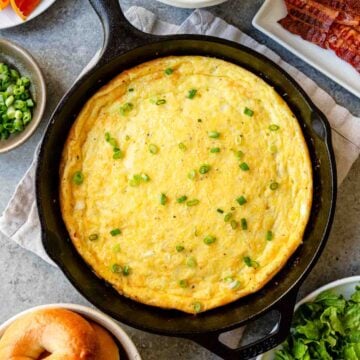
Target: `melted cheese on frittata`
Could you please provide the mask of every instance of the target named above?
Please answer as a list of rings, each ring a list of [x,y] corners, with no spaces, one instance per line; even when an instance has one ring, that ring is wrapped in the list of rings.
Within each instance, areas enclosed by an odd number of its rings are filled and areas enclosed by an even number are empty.
[[[121,293],[142,303],[194,313],[223,305],[260,289],[278,272],[301,243],[311,208],[312,194],[312,171],[307,147],[296,118],[275,90],[255,75],[238,66],[218,59],[193,56],[163,58],[146,63],[122,73],[101,89],[89,100],[74,123],[63,151],[60,191],[62,214],[73,243],[80,254],[99,276],[107,280]]]

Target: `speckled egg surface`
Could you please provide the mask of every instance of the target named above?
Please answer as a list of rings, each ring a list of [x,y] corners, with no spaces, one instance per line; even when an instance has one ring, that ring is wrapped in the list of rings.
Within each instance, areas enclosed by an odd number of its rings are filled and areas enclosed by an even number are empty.
[[[307,147],[297,120],[289,108],[272,87],[253,74],[238,66],[218,59],[196,56],[165,57],[148,62],[122,73],[101,89],[87,102],[73,125],[64,148],[60,172],[60,195],[62,215],[76,249],[97,274],[109,282],[122,294],[140,302],[160,307],[177,309],[189,313],[196,313],[226,304],[260,289],[278,272],[301,243],[311,208],[313,185],[311,164]]]

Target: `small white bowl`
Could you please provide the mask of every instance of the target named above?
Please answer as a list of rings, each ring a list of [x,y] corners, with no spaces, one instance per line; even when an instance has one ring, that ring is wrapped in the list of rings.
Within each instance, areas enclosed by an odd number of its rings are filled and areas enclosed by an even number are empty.
[[[338,280],[332,282],[319,288],[308,295],[296,304],[294,311],[295,311],[304,303],[313,301],[321,292],[328,290],[332,290],[338,295],[342,294],[346,298],[350,298],[351,294],[355,291],[356,286],[360,286],[360,276],[353,276],[351,277],[345,278]],[[275,357],[275,351],[281,348],[280,346],[267,352],[257,357],[256,360],[273,360]],[[274,327],[273,331],[276,329]]]
[[[201,8],[208,7],[216,5],[223,3],[228,0],[157,0],[159,1],[169,5],[175,6],[176,7],[193,9],[194,8]]]
[[[3,62],[19,70],[20,74],[29,77],[31,84],[30,90],[36,103],[33,114],[33,118],[26,126],[23,131],[12,135],[6,140],[0,140],[0,154],[12,150],[26,141],[34,132],[40,123],[45,109],[46,101],[46,91],[45,80],[39,67],[33,57],[23,48],[5,39],[0,39],[0,62]]]
[[[53,304],[43,305],[31,308],[20,313],[11,318],[1,325],[0,326],[0,338],[8,327],[16,320],[22,316],[37,310],[47,309],[62,308],[73,311],[94,322],[100,325],[104,328],[110,332],[122,347],[127,356],[128,360],[142,360],[140,355],[131,339],[119,325],[112,319],[108,316],[99,311],[92,308],[80,305],[74,304],[69,304],[61,303],[59,304]]]

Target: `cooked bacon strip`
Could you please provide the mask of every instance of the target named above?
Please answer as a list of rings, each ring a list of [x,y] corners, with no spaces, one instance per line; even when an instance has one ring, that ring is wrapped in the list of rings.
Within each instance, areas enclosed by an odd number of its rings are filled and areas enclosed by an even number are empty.
[[[312,42],[322,47],[326,47],[325,42],[327,37],[327,33],[315,27],[297,20],[289,15],[279,21],[282,26],[294,34],[299,35],[305,40]]]
[[[299,20],[310,25],[312,25],[322,29],[325,31],[329,30],[331,26],[338,16],[340,11],[330,9],[318,4],[313,4],[311,3],[307,4],[301,8],[299,8],[291,4],[289,0],[288,1],[288,14],[291,15],[294,19]]]
[[[350,27],[344,25],[338,24],[334,24],[328,37],[326,41],[326,46],[331,49],[335,51],[338,56],[350,63],[360,72],[360,33]]]
[[[339,12],[331,9],[329,9],[320,4],[313,3],[313,1],[303,0],[286,0],[286,4],[288,9],[288,13],[287,17],[279,21],[282,26],[292,32],[300,36],[304,39],[312,42],[322,47],[325,47],[325,42],[327,35]]]
[[[315,0],[319,3],[330,8],[343,11],[347,13],[350,12],[354,13],[356,15],[360,15],[360,1],[358,0]]]
[[[288,11],[287,16],[279,21],[284,28],[295,34],[299,35],[304,39],[312,42],[322,47],[331,49],[341,58],[353,65],[356,70],[360,72],[360,0],[285,0]]]

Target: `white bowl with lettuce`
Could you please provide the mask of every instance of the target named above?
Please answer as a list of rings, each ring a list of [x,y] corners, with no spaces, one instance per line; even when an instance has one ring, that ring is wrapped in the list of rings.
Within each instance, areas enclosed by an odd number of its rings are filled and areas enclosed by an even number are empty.
[[[300,301],[296,306],[291,333],[286,342],[274,349],[258,357],[257,360],[335,360],[356,360],[360,359],[360,275],[347,278],[335,281],[320,288],[310,294]]]

